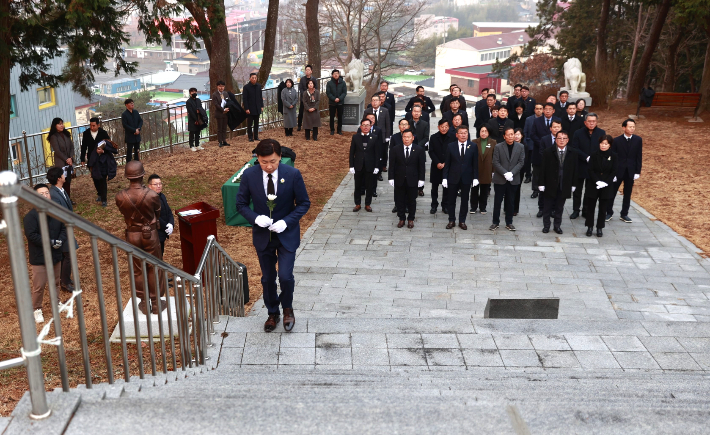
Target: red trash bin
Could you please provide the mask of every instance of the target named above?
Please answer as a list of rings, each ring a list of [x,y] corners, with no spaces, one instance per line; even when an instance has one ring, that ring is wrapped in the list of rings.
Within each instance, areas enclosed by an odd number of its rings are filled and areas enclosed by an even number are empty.
[[[183,270],[190,274],[194,274],[201,258],[209,235],[214,235],[217,239],[216,221],[220,214],[218,209],[204,202],[200,202],[182,208],[174,212],[178,218],[181,243],[181,247],[183,262]],[[198,211],[199,213],[184,216],[180,214],[194,210]]]

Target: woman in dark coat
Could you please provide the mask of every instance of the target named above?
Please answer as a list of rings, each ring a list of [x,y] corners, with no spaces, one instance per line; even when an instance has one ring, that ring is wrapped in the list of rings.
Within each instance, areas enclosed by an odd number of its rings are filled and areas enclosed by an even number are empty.
[[[509,114],[510,119],[513,120],[514,125],[514,129],[524,129],[525,125],[525,121],[528,116],[524,111],[525,109],[525,105],[523,101],[516,101],[513,105],[513,113]]]
[[[65,129],[62,118],[54,118],[51,124],[50,130],[47,137],[54,154],[54,167],[58,167],[63,168],[69,166],[66,170],[66,180],[63,187],[67,195],[71,198],[71,182],[75,157],[74,145],[72,140],[71,133]],[[75,201],[71,200],[72,204],[75,205]]]
[[[294,87],[294,82],[290,79],[285,80],[285,88],[280,92],[281,97],[280,100],[283,104],[283,124],[286,136],[293,136],[293,130],[297,125],[297,111],[299,103],[298,91]]]
[[[587,228],[586,236],[591,237],[593,233],[594,216],[595,206],[598,199],[599,202],[599,208],[597,220],[597,237],[603,237],[602,229],[605,227],[605,219],[609,201],[613,201],[616,193],[614,186],[615,176],[618,164],[618,158],[617,154],[612,152],[610,148],[613,138],[609,135],[600,136],[599,143],[599,148],[591,154],[588,166],[588,177],[586,181],[585,195],[584,199],[587,212],[585,224]]]
[[[202,103],[201,99],[197,97],[197,89],[193,87],[189,89],[190,97],[186,102],[186,108],[188,115],[188,121],[189,143],[190,147],[193,152],[205,149],[200,144],[200,136],[201,130],[207,126],[207,116]],[[220,147],[224,145],[221,143]]]
[[[315,82],[309,79],[306,90],[302,95],[302,103],[303,101],[305,111],[303,121],[303,127],[305,130],[305,136],[306,140],[310,140],[310,130],[313,129],[313,141],[317,140],[318,129],[321,125],[321,121],[319,108],[320,94],[319,90],[315,88]]]
[[[581,117],[584,122],[588,113],[586,109],[586,100],[582,99],[578,99],[576,103],[575,104],[577,108],[577,112],[576,115]]]
[[[494,149],[496,144],[494,140],[489,140],[489,133],[486,126],[482,126],[479,133],[479,137],[473,141],[476,144],[478,152],[478,159],[479,185],[472,187],[470,203],[471,207],[470,213],[473,214],[478,210],[481,214],[487,214],[487,203],[490,193],[493,170],[492,160]]]

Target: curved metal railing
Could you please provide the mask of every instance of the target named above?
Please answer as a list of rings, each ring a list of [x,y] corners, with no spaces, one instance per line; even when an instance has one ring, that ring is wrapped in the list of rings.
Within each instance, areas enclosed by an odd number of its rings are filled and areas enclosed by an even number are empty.
[[[17,306],[22,343],[20,356],[0,363],[0,369],[26,366],[33,418],[42,418],[49,415],[41,356],[42,345],[56,345],[58,367],[63,391],[70,391],[63,327],[74,326],[78,331],[86,389],[92,387],[92,363],[89,355],[104,354],[107,383],[114,384],[115,365],[122,365],[124,380],[129,383],[132,372],[143,379],[147,372],[151,375],[206,364],[206,348],[211,346],[215,322],[219,323],[219,313],[244,316],[242,267],[233,261],[212,236],[208,241],[197,274],[191,275],[141,250],[76,214],[41,196],[22,183],[13,171],[0,172],[0,207],[3,219],[0,228],[6,239]],[[60,302],[53,267],[46,268],[53,318],[43,326],[38,337],[33,312],[30,283],[19,207],[20,201],[36,209],[38,213],[44,258],[52,258],[48,219],[53,218],[65,224],[68,241],[74,241],[76,229],[89,236],[92,261],[78,264],[76,244],[68,243],[75,289],[68,301]],[[155,281],[165,292],[166,311],[162,311],[162,299],[158,298],[158,335],[154,334],[152,321],[145,321],[145,331],[141,330],[134,274],[134,258],[141,264],[143,282],[148,283],[148,266],[153,269]],[[100,333],[87,334],[84,293],[80,271],[92,266],[99,313]],[[112,291],[115,295],[121,358],[113,359],[105,295]],[[135,345],[131,347],[123,317],[122,278],[128,285],[132,302]],[[106,251],[100,256],[99,243],[109,246],[111,262],[106,262]],[[61,318],[61,312],[66,311],[71,318],[74,312],[76,304],[76,323]],[[113,276],[113,283],[102,281],[102,271],[105,275],[110,269]],[[173,299],[175,307],[171,306],[170,277],[174,280]],[[137,359],[137,368],[131,368],[129,355]],[[89,337],[93,343],[102,342],[103,348],[94,345],[90,354]],[[149,357],[142,354],[144,341],[149,349]],[[127,262],[118,262],[124,253]]]

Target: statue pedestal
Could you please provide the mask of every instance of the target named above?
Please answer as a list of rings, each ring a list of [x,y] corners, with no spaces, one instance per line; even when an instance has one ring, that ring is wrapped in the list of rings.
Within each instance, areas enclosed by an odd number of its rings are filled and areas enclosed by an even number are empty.
[[[129,299],[122,314],[124,323],[124,329],[127,343],[135,343],[138,341],[149,341],[147,326],[148,319],[142,312],[138,311],[138,321],[141,337],[137,341],[135,331],[135,321],[132,302],[132,299]],[[178,337],[178,330],[175,298],[170,296],[170,311],[173,335]],[[152,334],[154,339],[159,340],[160,336],[159,323],[159,319],[158,315],[149,314],[152,327]],[[167,308],[162,312],[163,334],[166,339],[169,338],[168,315]],[[112,343],[121,343],[119,325],[117,324],[109,340]]]
[[[575,102],[580,99],[584,99],[586,103],[586,107],[592,107],[592,100],[589,93],[585,92],[581,92],[573,93],[569,91],[565,87],[561,87],[557,94],[557,95],[559,101],[559,96],[560,92],[566,90],[569,92],[569,100],[567,101]]]
[[[352,91],[348,91],[344,101],[343,118],[343,131],[356,131],[358,129],[366,106],[365,101],[366,91],[364,87],[356,92]]]

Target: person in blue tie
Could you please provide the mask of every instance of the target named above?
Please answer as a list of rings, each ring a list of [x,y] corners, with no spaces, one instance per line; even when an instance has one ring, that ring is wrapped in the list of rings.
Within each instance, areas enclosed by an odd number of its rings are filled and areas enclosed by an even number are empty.
[[[280,163],[281,157],[281,146],[276,140],[266,139],[259,142],[255,150],[259,164],[245,170],[241,178],[241,184],[236,200],[237,211],[252,225],[253,243],[257,253],[262,273],[263,299],[268,312],[268,318],[263,326],[266,333],[275,330],[280,317],[280,307],[284,311],[283,326],[287,332],[291,331],[296,323],[292,305],[295,282],[293,271],[296,251],[300,244],[300,220],[310,208],[310,202],[303,178],[299,170]],[[281,293],[277,294],[276,278],[280,283]],[[248,206],[253,200],[253,210]],[[276,268],[278,262],[278,276]]]
[[[463,230],[467,230],[466,221],[468,210],[469,195],[472,186],[478,186],[478,147],[468,139],[468,125],[461,125],[456,132],[456,141],[449,143],[446,150],[442,184],[444,188],[450,189],[448,202],[449,221],[445,229],[452,229],[456,224],[456,193],[460,188],[461,196],[459,219],[459,227]]]

